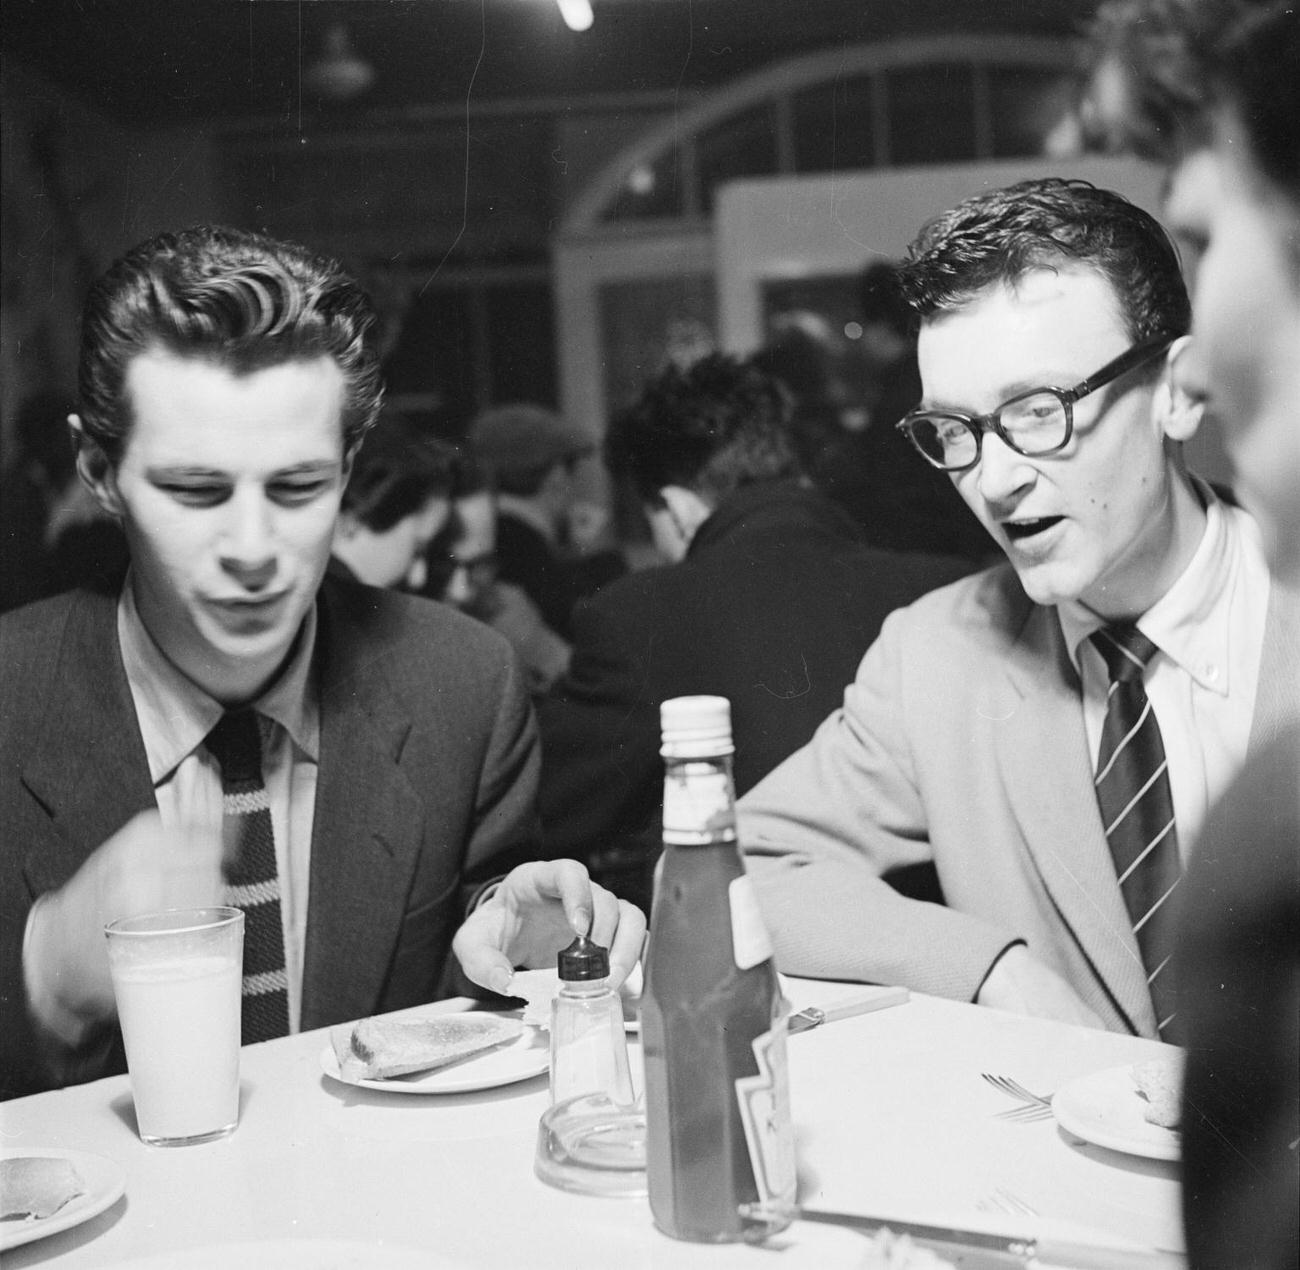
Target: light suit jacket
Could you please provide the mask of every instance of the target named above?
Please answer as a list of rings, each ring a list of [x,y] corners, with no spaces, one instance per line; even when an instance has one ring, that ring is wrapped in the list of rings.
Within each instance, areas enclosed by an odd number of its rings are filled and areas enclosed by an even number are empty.
[[[536,854],[539,836],[534,807],[539,764],[535,725],[517,662],[505,640],[445,606],[326,578],[320,597],[316,670],[320,693],[321,748],[311,853],[301,1021],[303,1030],[435,999],[468,894],[483,881]],[[0,623],[0,1081],[7,1096],[60,1082],[41,1054],[26,1012],[20,943],[33,899],[65,882],[92,852],[136,813],[155,805],[145,752],[119,650],[115,598],[76,592],[7,615]],[[77,1076],[83,1080],[121,1069],[120,1045],[106,1054]]]
[[[1064,977],[1111,1028],[1153,1036],[1155,1022],[1140,955],[1115,875],[1097,806],[1078,681],[1054,609],[1031,603],[1007,564],[930,594],[890,617],[863,662],[840,710],[828,718],[811,740],[740,800],[740,833],[782,970],[796,975],[893,983],[960,1000],[972,1000],[996,957],[1016,940]],[[1300,605],[1276,587],[1272,588],[1251,747],[1270,735],[1282,712],[1288,662],[1300,637]],[[890,867],[931,859],[937,868],[947,906],[902,899],[878,878]]]

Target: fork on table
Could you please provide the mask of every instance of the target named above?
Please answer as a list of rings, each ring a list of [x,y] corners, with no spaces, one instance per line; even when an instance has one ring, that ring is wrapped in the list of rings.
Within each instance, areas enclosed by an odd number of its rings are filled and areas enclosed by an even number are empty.
[[[1050,1095],[1034,1094],[1018,1082],[1008,1077],[985,1072],[980,1074],[985,1081],[1001,1092],[1017,1100],[1022,1105],[996,1113],[996,1118],[1021,1123],[1031,1123],[1051,1118],[1053,1114]]]

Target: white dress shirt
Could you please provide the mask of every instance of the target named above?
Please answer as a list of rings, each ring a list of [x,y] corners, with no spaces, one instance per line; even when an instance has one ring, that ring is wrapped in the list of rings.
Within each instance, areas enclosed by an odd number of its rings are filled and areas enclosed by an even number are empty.
[[[1255,705],[1270,585],[1259,529],[1247,513],[1219,501],[1207,486],[1196,483],[1208,511],[1205,532],[1190,562],[1168,592],[1137,620],[1138,627],[1157,647],[1143,681],[1159,725],[1165,750],[1181,858],[1186,863],[1207,813],[1244,765]],[[1082,681],[1085,727],[1095,768],[1105,716],[1109,676],[1103,659],[1088,637],[1106,622],[1077,601],[1058,606],[1063,634]]]
[[[319,755],[319,703],[311,670],[316,634],[315,606],[309,608],[289,663],[268,691],[250,705],[259,714],[263,776],[271,811],[285,942],[290,1032],[299,1030],[308,901],[311,844]],[[129,584],[124,587],[118,611],[118,631],[124,666],[134,702],[163,828],[191,827],[220,834],[222,822],[221,769],[202,742],[223,714],[224,707],[182,675],[161,651],[140,621]]]

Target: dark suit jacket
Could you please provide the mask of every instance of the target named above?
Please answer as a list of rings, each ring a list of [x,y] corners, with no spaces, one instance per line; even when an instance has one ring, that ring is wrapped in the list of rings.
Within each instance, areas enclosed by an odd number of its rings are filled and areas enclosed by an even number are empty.
[[[840,704],[845,687],[888,612],[970,571],[965,561],[879,552],[864,545],[850,519],[818,493],[790,482],[752,486],[728,498],[699,529],[683,563],[633,573],[580,604],[575,612],[572,668],[539,707],[543,754],[542,811],[548,854],[589,859],[605,884],[644,905],[648,900],[648,869],[659,834],[663,771],[659,752],[659,704],[667,698],[696,693],[722,694],[731,700],[737,790],[741,793],[810,737],[818,724]]]
[[[1189,1041],[1182,1113],[1184,1216],[1189,1262],[1193,1270],[1225,1266],[1279,1269],[1300,1265],[1300,1165],[1295,1144],[1300,1134],[1300,625],[1285,644],[1289,656],[1281,681],[1289,725],[1280,724],[1253,754],[1239,778],[1211,814],[1179,891],[1178,1005]]]
[[[518,665],[506,641],[446,606],[328,579],[320,595],[317,655],[321,718],[321,755],[313,832],[301,1026],[306,1029],[428,1001],[438,995],[451,940],[471,889],[536,851],[535,792],[539,767],[535,728]],[[0,1066],[4,1095],[33,1092],[58,1081],[41,1059],[25,1007],[20,944],[32,900],[68,880],[89,854],[135,814],[155,804],[144,749],[116,639],[116,598],[76,592],[8,614],[0,622]],[[121,1069],[120,1045],[115,1055],[79,1075],[83,1080]]]

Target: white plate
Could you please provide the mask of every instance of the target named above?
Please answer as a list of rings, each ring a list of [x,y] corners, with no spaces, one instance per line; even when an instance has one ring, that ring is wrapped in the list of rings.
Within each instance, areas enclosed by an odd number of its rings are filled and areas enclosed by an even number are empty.
[[[1052,1109],[1060,1126],[1085,1141],[1122,1152],[1159,1160],[1178,1160],[1181,1155],[1181,1135],[1176,1131],[1150,1123],[1144,1119],[1145,1098],[1139,1093],[1129,1065],[1107,1069],[1074,1080],[1057,1092],[1052,1101]]]
[[[511,1042],[430,1071],[386,1079],[349,1079],[342,1075],[333,1045],[328,1042],[320,1053],[320,1065],[326,1075],[343,1083],[383,1092],[407,1094],[454,1094],[498,1087],[518,1082],[547,1071],[549,1066],[549,1036],[536,1028],[526,1027],[521,1035]],[[341,1025],[350,1035],[352,1024]],[[453,1014],[443,1014],[443,1018],[458,1017]]]
[[[16,1219],[0,1222],[0,1252],[75,1227],[100,1214],[117,1201],[125,1189],[125,1172],[117,1162],[103,1156],[82,1151],[48,1148],[0,1148],[0,1158],[32,1157],[65,1159],[71,1163],[81,1178],[86,1191],[46,1218],[27,1220]]]

